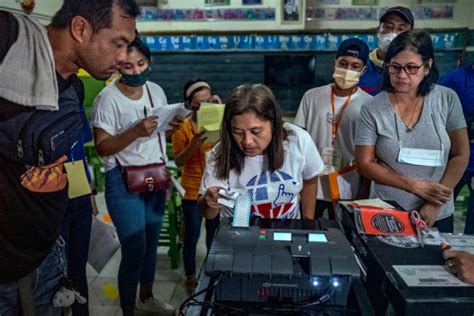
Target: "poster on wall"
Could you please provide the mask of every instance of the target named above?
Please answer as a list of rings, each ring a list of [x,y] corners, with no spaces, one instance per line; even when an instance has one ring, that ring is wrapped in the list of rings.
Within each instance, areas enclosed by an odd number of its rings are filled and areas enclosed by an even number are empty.
[[[282,0],[282,6],[281,10],[282,14],[282,24],[297,24],[301,23],[302,19],[302,0]]]
[[[208,6],[221,6],[230,5],[230,0],[205,0],[205,5]]]
[[[242,0],[242,5],[260,5],[262,4],[262,0]]]
[[[352,5],[377,5],[379,4],[379,0],[352,0]]]

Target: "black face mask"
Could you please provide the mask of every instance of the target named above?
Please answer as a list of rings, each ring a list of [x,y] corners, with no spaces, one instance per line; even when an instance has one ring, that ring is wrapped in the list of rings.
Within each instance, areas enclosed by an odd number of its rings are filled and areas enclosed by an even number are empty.
[[[151,73],[150,67],[149,67],[142,72],[134,75],[122,74],[121,78],[121,82],[125,84],[126,85],[133,87],[138,87],[144,85],[149,78],[149,77]]]

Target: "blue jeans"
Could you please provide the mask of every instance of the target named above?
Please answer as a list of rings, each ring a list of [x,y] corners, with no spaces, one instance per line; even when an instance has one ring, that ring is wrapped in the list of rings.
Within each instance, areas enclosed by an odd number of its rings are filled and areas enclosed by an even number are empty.
[[[201,224],[201,215],[196,200],[182,200],[182,206],[184,219],[185,231],[183,249],[183,258],[185,274],[187,276],[195,275],[196,271],[196,248],[198,240],[199,240]],[[206,233],[206,242],[207,250],[209,251],[213,239],[220,222],[219,215],[214,219],[205,219]]]
[[[209,252],[213,240],[217,230],[219,228],[220,222],[220,216],[219,214],[213,219],[207,219],[205,220],[206,234],[206,242],[207,252]]]
[[[105,173],[105,197],[108,210],[111,217],[121,244],[122,256],[118,276],[118,283],[121,306],[124,309],[134,308],[135,304],[138,282],[143,287],[152,286],[154,281],[158,241],[162,223],[165,206],[165,191],[158,191],[143,193],[127,193],[119,168],[115,168]]]
[[[91,230],[92,216],[92,208],[90,195],[86,195],[69,200],[62,222],[61,235],[66,243],[65,248],[68,270],[68,277],[72,282],[72,286],[83,296],[88,299],[88,286],[86,274],[86,266],[88,258],[88,254]],[[73,316],[83,315],[89,315],[89,311],[88,304],[80,304],[76,302],[72,305]]]
[[[50,303],[59,286],[59,280],[66,274],[67,270],[64,251],[64,241],[59,237],[50,252],[39,266],[31,273],[31,284],[37,315],[46,316],[57,316],[61,315],[61,308],[55,307]],[[13,281],[8,283],[0,284],[0,316],[17,316],[22,315],[22,311],[18,289],[17,282]]]
[[[464,234],[474,234],[474,197],[473,190],[474,182],[473,184],[474,178],[474,171],[467,170],[464,174],[459,182],[456,186],[454,190],[454,199],[456,199],[459,193],[466,184],[469,190],[469,195],[467,211],[465,226],[464,230]]]
[[[200,235],[201,219],[201,215],[197,205],[197,200],[182,200],[182,206],[184,221],[185,232],[184,233],[183,255],[183,259],[185,274],[186,276],[190,276],[195,275],[196,271],[196,246]]]

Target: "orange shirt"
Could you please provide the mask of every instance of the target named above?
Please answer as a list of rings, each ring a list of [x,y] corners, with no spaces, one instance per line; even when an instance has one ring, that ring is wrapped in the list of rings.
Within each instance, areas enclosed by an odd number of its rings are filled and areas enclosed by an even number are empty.
[[[204,170],[206,161],[205,160],[205,152],[213,147],[211,144],[205,144],[191,155],[188,160],[184,165],[182,169],[181,184],[186,191],[184,199],[189,200],[197,200],[199,193],[199,187]],[[184,122],[181,128],[172,134],[172,138],[173,152],[175,156],[181,152],[190,144],[192,139],[196,133],[189,117]]]

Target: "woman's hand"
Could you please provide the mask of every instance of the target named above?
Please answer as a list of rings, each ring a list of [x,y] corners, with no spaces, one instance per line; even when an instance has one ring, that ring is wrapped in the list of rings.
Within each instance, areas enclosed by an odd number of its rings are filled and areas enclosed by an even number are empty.
[[[201,209],[202,213],[204,217],[210,219],[214,218],[218,215],[220,210],[223,206],[216,202],[220,196],[217,192],[222,188],[214,186],[215,187],[209,187],[206,191],[204,195],[199,198],[198,203]]]
[[[151,116],[142,120],[137,124],[133,127],[133,132],[137,135],[137,139],[139,137],[148,137],[152,135],[158,124],[158,120],[157,122],[158,117],[156,116]]]
[[[434,224],[436,220],[439,213],[440,207],[441,206],[432,203],[426,202],[426,203],[422,205],[419,212],[422,219],[424,220],[428,227],[432,227]]]
[[[415,181],[412,192],[427,201],[436,205],[440,206],[449,201],[453,190],[437,182],[431,181],[421,181]]]
[[[219,96],[217,95],[213,95],[210,100],[212,103],[221,104],[222,104],[222,102]]]
[[[184,118],[180,116],[175,116],[173,119],[169,124],[171,128],[168,132],[171,134],[173,133],[182,127],[184,120]]]
[[[201,131],[203,132],[194,135],[192,139],[190,145],[192,149],[193,147],[193,151],[196,149],[201,147],[204,143],[207,138],[208,137],[204,137],[204,135],[205,131]]]

